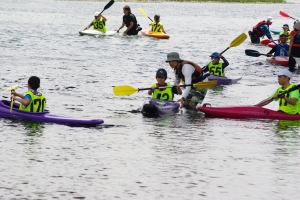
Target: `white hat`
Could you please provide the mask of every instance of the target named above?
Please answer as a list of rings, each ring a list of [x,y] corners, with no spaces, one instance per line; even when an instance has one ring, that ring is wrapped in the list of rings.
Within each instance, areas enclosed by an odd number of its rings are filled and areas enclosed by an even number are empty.
[[[268,21],[273,22],[274,21],[272,17],[268,17],[267,20]]]
[[[101,12],[95,12],[95,15],[93,16],[97,17],[100,13]]]
[[[283,75],[288,77],[291,78],[292,77],[292,73],[287,69],[282,69],[279,71],[274,73],[274,75],[278,75],[279,76]]]

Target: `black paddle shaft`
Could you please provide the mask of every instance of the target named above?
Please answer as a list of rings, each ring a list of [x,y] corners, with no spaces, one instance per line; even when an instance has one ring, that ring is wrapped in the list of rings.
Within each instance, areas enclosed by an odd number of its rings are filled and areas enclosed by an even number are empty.
[[[114,4],[114,0],[111,0],[104,8],[102,12],[100,14],[104,13],[103,12]]]

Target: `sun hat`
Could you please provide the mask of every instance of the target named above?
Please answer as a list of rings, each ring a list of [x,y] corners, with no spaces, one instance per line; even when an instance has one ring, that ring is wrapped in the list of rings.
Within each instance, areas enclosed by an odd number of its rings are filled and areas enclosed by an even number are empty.
[[[273,22],[274,20],[272,19],[274,18],[269,16],[267,19],[267,21]]]
[[[287,69],[282,69],[279,71],[274,73],[274,75],[282,76],[282,75],[286,76],[290,78],[292,77],[292,73]]]
[[[158,69],[156,73],[156,77],[160,77],[167,78],[167,71],[165,69],[161,68],[159,69]]]
[[[217,58],[219,54],[218,52],[214,52],[208,57],[212,57]]]
[[[289,25],[288,24],[284,24],[282,28],[289,28]]]
[[[179,54],[176,52],[172,52],[168,54],[167,55],[167,60],[164,62],[177,61],[182,61],[182,59],[180,59]]]
[[[95,12],[94,16],[97,17],[100,13],[101,12]]]

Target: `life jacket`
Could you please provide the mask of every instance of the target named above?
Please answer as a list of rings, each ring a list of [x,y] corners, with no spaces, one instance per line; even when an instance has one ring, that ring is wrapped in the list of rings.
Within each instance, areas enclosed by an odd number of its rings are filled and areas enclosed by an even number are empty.
[[[294,44],[300,44],[300,30],[297,30],[294,36]]]
[[[105,22],[104,23],[103,18],[99,19],[101,20],[96,20],[95,18],[93,22],[94,30],[97,30],[101,32],[106,33],[106,29]]]
[[[156,32],[161,33],[163,32],[162,28],[163,26],[161,22],[156,23],[156,22],[153,21],[151,24],[152,28],[151,26],[151,32],[153,32],[158,33]]]
[[[283,31],[279,33],[279,35],[283,34],[287,35],[287,39],[286,42],[290,42],[290,31],[286,31],[286,32]]]
[[[152,98],[154,99],[158,99],[168,101],[172,101],[173,99],[173,97],[172,88],[165,88],[163,89],[155,89],[153,92]],[[157,83],[155,84],[154,84],[151,86],[157,88],[160,86]],[[172,86],[172,84],[168,83],[166,83],[166,86]]]
[[[300,110],[300,101],[299,97],[295,106],[292,105],[287,103],[283,98],[280,98],[278,99],[279,103],[279,110],[284,112],[288,114],[297,114]],[[294,84],[290,84],[286,89],[284,89],[281,87],[279,87],[276,92],[277,93],[282,93],[290,89],[291,88],[295,87],[295,85]],[[289,98],[290,97],[290,93],[288,93],[283,96],[285,96]]]
[[[198,66],[195,66],[191,64],[189,65],[192,65],[195,69],[195,70],[193,74],[192,75],[192,84],[199,82],[201,82],[203,79],[203,73],[202,68],[197,65]],[[183,74],[182,73],[182,68],[183,66],[180,62],[180,67],[175,69],[175,73],[178,77],[178,78],[184,82],[185,82],[185,78]],[[188,62],[187,64],[189,64]]]
[[[277,44],[275,54],[274,52],[274,57],[277,56],[287,56],[287,52],[289,51],[289,45],[287,44],[281,45],[283,44]]]
[[[20,110],[30,112],[44,112],[46,105],[46,97],[42,94],[38,92],[34,91],[28,91],[24,96],[28,95],[26,94],[30,95],[31,99],[30,103],[25,107],[24,105],[20,104],[19,109]]]
[[[253,27],[253,29],[258,36],[261,37],[265,35],[261,29],[260,28],[261,25],[267,25],[269,28],[269,26],[265,20],[258,23],[258,24]]]
[[[219,63],[214,65],[211,61],[208,66],[209,73],[213,75],[220,76],[225,76],[224,72],[223,63],[224,62],[219,62]]]

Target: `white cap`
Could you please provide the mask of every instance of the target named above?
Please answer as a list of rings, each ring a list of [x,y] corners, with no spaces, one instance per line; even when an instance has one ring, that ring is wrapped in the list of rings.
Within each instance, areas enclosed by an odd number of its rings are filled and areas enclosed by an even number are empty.
[[[95,12],[95,15],[93,16],[97,17],[100,13],[101,12]]]
[[[267,20],[268,21],[273,22],[274,21],[272,17],[268,17]]]
[[[279,71],[274,73],[274,75],[282,76],[282,75],[286,76],[290,78],[292,77],[292,73],[287,69],[282,69]]]

